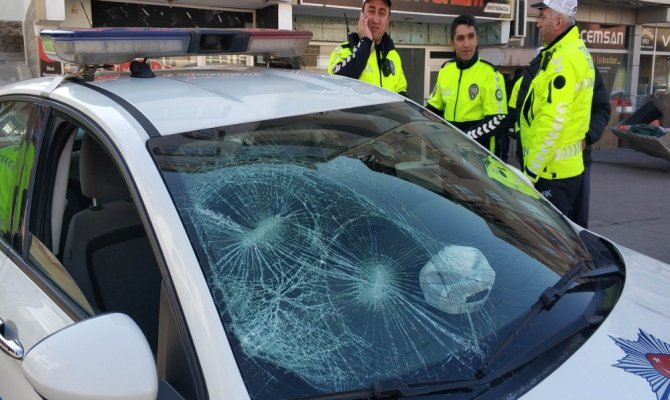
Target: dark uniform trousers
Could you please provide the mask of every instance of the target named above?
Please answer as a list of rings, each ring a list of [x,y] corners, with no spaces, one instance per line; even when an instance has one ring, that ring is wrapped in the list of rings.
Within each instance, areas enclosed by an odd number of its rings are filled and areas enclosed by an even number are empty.
[[[582,177],[581,184],[575,200],[575,208],[570,219],[586,229],[588,227],[590,200],[590,171],[591,169],[590,165],[585,167]]]
[[[574,177],[559,179],[549,180],[541,178],[534,185],[539,192],[565,215],[574,222],[577,222],[575,218],[576,211],[580,208],[575,206],[579,192],[582,187],[583,173]]]

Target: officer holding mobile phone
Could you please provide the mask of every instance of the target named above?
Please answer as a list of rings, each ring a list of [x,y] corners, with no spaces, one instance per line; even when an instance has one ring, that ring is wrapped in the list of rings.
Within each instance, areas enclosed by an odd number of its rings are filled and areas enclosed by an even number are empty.
[[[391,38],[387,32],[391,14],[391,0],[363,0],[362,11],[357,24],[357,32],[349,33],[347,41],[341,44],[331,53],[328,68],[330,74],[342,75],[376,85],[406,96],[407,82],[403,71],[400,57]]]

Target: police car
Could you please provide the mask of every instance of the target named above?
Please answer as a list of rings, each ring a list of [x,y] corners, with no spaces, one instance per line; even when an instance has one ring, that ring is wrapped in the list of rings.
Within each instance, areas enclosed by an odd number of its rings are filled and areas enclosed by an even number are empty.
[[[51,58],[81,65],[80,71],[66,77],[42,78],[9,84],[0,89],[0,392],[1,400],[152,399],[549,399],[668,399],[670,386],[670,322],[668,310],[669,266],[574,226],[537,193],[521,175],[441,119],[403,97],[354,80],[293,69],[241,67],[152,71],[146,58],[190,54],[261,54],[284,57],[298,55],[311,39],[305,32],[248,30],[101,29],[43,31],[44,48]],[[101,66],[132,61],[129,74],[104,70]]]

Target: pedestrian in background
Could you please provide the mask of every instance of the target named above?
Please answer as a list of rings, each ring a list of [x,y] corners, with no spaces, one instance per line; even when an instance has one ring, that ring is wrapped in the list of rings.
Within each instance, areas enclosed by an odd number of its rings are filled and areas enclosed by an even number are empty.
[[[454,50],[456,58],[444,64],[439,72],[435,86],[425,106],[459,128],[486,148],[500,156],[500,148],[496,149],[496,137],[507,134],[505,120],[507,112],[507,103],[503,76],[493,65],[479,58],[478,51],[479,29],[474,16],[462,15],[455,18],[450,27],[450,43]]]
[[[544,46],[539,55],[539,69],[531,82],[520,109],[520,130],[523,149],[524,172],[534,184],[537,190],[564,214],[574,220],[576,199],[582,183],[584,168],[582,152],[582,143],[589,128],[593,93],[594,69],[592,60],[575,24],[577,0],[544,0],[531,6],[540,9],[540,17],[537,23]]]
[[[399,54],[395,49],[394,43],[387,31],[391,15],[391,0],[364,0],[357,26],[357,32],[348,33],[348,40],[335,48],[330,57],[328,70],[330,74],[345,76],[366,82],[406,96],[407,84]]]
[[[597,68],[595,70],[595,79],[590,122],[588,131],[583,142],[583,153],[584,171],[581,186],[578,192],[575,207],[573,220],[582,227],[588,228],[589,211],[590,203],[590,173],[592,161],[591,158],[591,145],[597,142],[602,136],[611,116],[611,105],[609,99],[609,94],[605,87],[603,79]]]

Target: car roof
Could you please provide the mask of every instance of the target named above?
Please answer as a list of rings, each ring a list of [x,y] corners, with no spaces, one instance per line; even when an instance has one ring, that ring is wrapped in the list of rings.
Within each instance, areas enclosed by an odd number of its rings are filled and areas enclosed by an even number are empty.
[[[132,78],[124,73],[105,73],[93,82],[87,82],[84,86],[93,86],[100,92],[119,98],[132,105],[152,123],[161,135],[165,135],[220,126],[224,126],[375,104],[403,101],[403,97],[391,92],[353,79],[302,70],[287,70],[257,67],[235,67],[218,69],[192,69],[155,71],[157,76],[153,78]],[[8,85],[0,93],[38,92],[44,94],[44,88],[54,78],[43,78]],[[63,82],[61,86],[79,85],[73,82]],[[74,96],[75,90],[67,91],[68,98]]]

